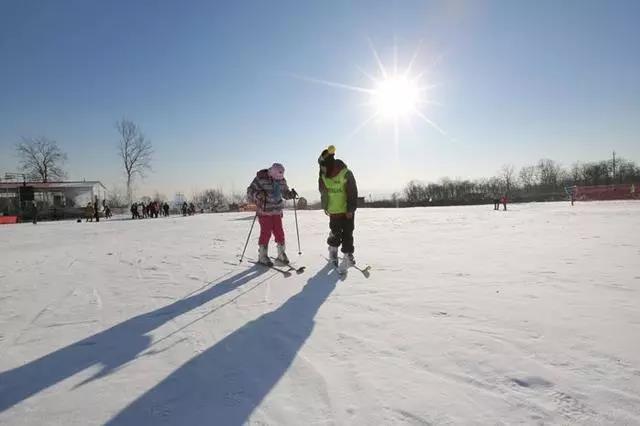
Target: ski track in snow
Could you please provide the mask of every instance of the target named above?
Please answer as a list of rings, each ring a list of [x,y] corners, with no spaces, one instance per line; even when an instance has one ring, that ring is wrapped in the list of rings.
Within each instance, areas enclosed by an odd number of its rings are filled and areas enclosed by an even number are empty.
[[[363,209],[357,213],[355,233],[358,265],[372,265],[370,278],[352,270],[343,281],[325,266],[327,219],[321,212],[298,212],[304,256],[294,255],[295,227],[291,212],[284,213],[291,261],[307,267],[305,274],[286,276],[257,266],[236,264],[250,224],[245,213],[92,223],[58,222],[0,227],[0,237],[6,247],[0,260],[0,424],[22,425],[41,424],[202,424],[207,419],[224,424],[399,424],[422,425],[475,424],[640,424],[640,234],[640,202],[606,202],[598,203],[546,203],[515,205],[510,212],[495,212],[488,206],[411,209]],[[255,256],[256,229],[246,255]]]

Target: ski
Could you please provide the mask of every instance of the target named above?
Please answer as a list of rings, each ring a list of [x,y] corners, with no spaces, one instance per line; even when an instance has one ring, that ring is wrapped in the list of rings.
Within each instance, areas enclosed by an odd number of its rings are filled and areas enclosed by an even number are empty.
[[[290,264],[292,263],[286,264],[284,264],[278,261],[278,259],[273,257],[269,257],[275,262],[273,263],[279,267],[286,268],[286,270],[294,272],[298,274],[301,274],[305,272],[306,266],[297,266]]]
[[[362,268],[355,264],[350,266],[346,269],[340,268],[339,262],[343,259],[338,257],[338,260],[332,260],[324,256],[323,256],[328,262],[332,264],[338,273],[343,276],[347,275],[348,268],[352,268],[362,273],[366,279],[370,277],[371,266],[368,265]]]
[[[280,268],[274,265],[269,265],[252,260],[248,259],[247,260],[248,262],[253,264],[256,265],[265,267],[271,269],[280,273],[285,277],[287,277],[291,276],[291,270],[287,269]]]

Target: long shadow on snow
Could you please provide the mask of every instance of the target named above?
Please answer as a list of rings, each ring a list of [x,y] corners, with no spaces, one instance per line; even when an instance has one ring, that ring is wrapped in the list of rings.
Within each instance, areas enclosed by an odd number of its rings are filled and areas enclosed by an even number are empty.
[[[101,366],[100,371],[83,383],[105,376],[126,363],[133,360],[140,354],[152,345],[151,338],[148,333],[169,321],[233,290],[268,271],[267,269],[254,266],[212,286],[196,294],[191,294],[184,298],[164,307],[132,318],[104,331],[74,343],[19,367],[0,373],[0,413],[43,390],[60,382],[92,366]]]
[[[114,425],[168,424],[172,425],[205,424],[238,425],[247,422],[250,416],[289,368],[297,354],[313,330],[315,314],[334,289],[339,276],[328,265],[310,279],[301,291],[289,299],[276,310],[265,314],[243,326],[204,352],[193,358],[128,406],[107,424]]]

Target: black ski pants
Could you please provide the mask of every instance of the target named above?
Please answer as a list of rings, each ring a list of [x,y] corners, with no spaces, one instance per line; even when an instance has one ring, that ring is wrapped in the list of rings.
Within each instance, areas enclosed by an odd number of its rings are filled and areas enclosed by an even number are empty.
[[[355,227],[355,215],[349,219],[342,215],[335,215],[330,217],[330,227],[331,233],[327,241],[327,244],[333,247],[338,247],[342,246],[341,252],[345,253],[354,253],[354,241],[353,234]]]

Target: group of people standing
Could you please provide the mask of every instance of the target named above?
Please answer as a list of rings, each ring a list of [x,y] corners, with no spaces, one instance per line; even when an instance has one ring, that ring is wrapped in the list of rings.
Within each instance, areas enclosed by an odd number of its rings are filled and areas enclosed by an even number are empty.
[[[358,189],[354,176],[343,161],[335,158],[336,147],[330,146],[322,151],[318,160],[319,168],[318,187],[321,197],[322,207],[329,219],[330,232],[327,241],[330,261],[339,264],[338,252],[341,248],[343,255],[341,267],[347,267],[355,264],[354,247],[355,212],[357,208]],[[256,205],[256,214],[260,224],[260,235],[258,243],[258,262],[270,266],[274,265],[268,254],[268,245],[272,235],[275,240],[278,254],[275,260],[283,264],[288,264],[289,260],[286,254],[285,235],[282,223],[284,200],[299,198],[294,188],[289,188],[284,176],[285,169],[282,164],[274,163],[270,168],[260,170],[247,189],[247,198]]]
[[[495,198],[494,201],[494,210],[500,210],[500,204],[504,205],[503,206],[504,211],[508,210],[507,209],[507,207],[508,199],[506,195],[499,198]]]
[[[100,204],[97,196],[96,195],[93,202],[90,201],[85,208],[85,216],[86,222],[91,222],[95,219],[96,222],[99,222],[100,218]],[[102,199],[102,209],[105,218],[112,218],[112,213],[110,207],[106,204],[106,200]],[[77,219],[79,223],[82,219]]]
[[[170,208],[167,202],[152,201],[146,204],[143,202],[138,203],[134,202],[131,206],[130,210],[132,215],[132,219],[153,218],[158,218],[160,214],[161,216],[168,217]]]
[[[187,203],[185,200],[182,205],[181,209],[183,216],[192,215],[196,214],[196,208],[194,204],[192,203]]]

